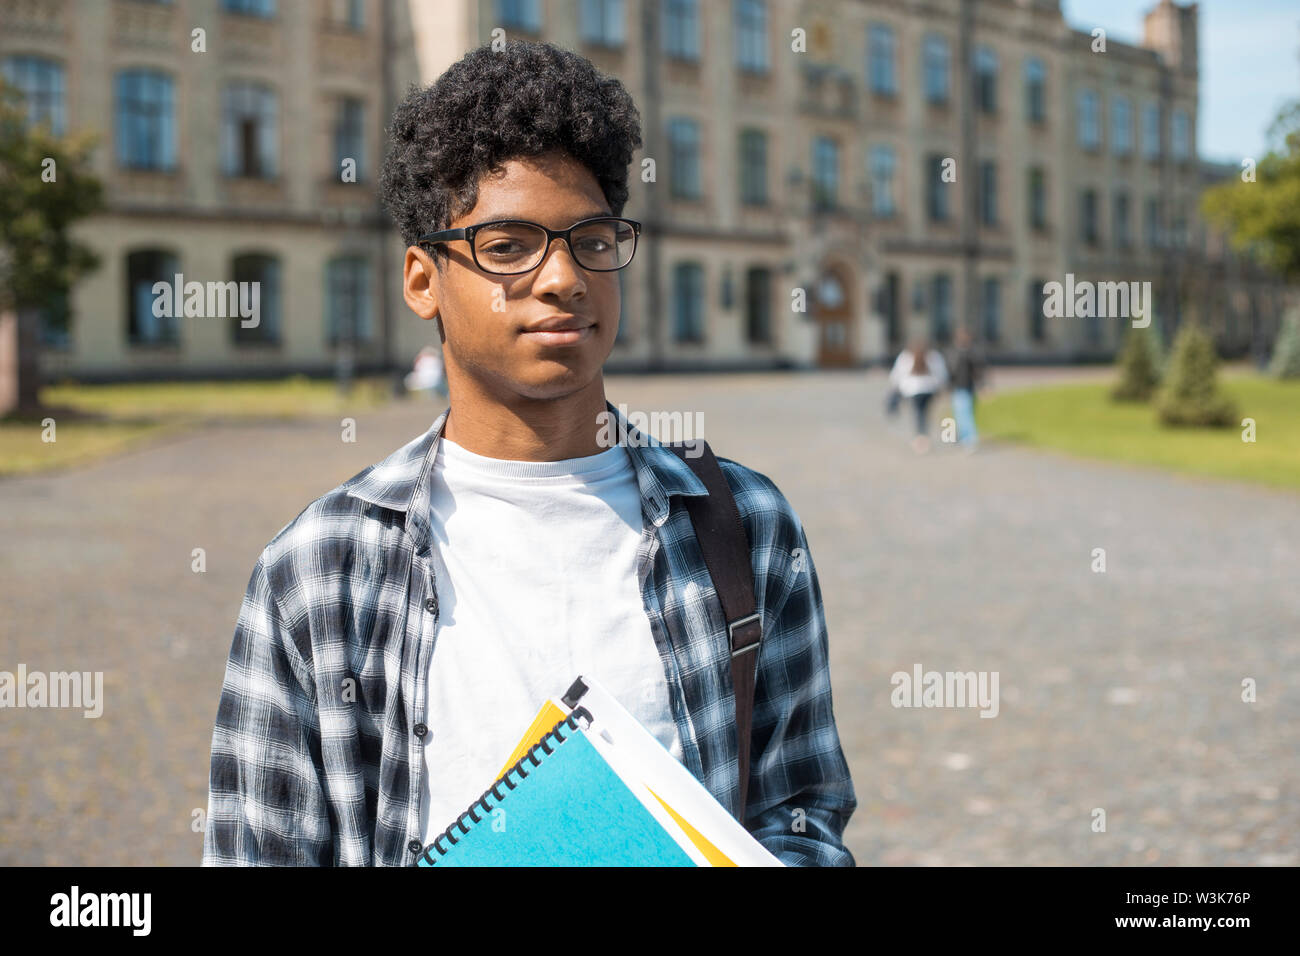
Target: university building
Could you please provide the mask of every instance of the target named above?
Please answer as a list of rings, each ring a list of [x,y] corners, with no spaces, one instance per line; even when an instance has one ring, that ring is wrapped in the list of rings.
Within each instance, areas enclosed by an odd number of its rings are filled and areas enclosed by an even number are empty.
[[[468,50],[501,37],[543,39],[579,52],[627,85],[641,112],[645,147],[634,159],[626,215],[644,223],[636,261],[622,273],[623,311],[611,369],[857,366],[885,361],[918,330],[945,344],[963,323],[1002,361],[1070,361],[1108,358],[1120,343],[1128,318],[1048,318],[1042,308],[1043,286],[1055,280],[1152,281],[1155,319],[1168,334],[1193,316],[1213,331],[1226,354],[1240,354],[1273,336],[1287,291],[1277,279],[1236,256],[1198,218],[1198,194],[1207,184],[1238,172],[1197,160],[1197,7],[1160,0],[1147,13],[1140,47],[1093,34],[1106,24],[1067,24],[1054,0],[183,0],[0,0],[0,68],[26,96],[29,117],[59,130],[96,132],[95,172],[105,181],[108,209],[76,229],[101,254],[102,266],[45,315],[45,374],[94,379],[330,372],[341,362],[361,369],[404,368],[437,331],[408,312],[401,296],[402,244],[374,195],[387,117],[411,83],[429,84]],[[185,281],[260,284],[260,320],[155,315],[153,285]]]

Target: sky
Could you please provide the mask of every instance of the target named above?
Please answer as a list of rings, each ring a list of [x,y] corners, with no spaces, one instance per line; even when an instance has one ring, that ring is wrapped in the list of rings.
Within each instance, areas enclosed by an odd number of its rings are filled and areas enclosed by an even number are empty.
[[[1280,107],[1287,99],[1300,98],[1300,0],[1199,0],[1200,96],[1197,139],[1201,158],[1237,163],[1244,157],[1258,158],[1268,150],[1267,128]],[[1155,0],[1062,0],[1061,5],[1068,24],[1079,29],[1105,28],[1109,37],[1136,44],[1141,42],[1143,12],[1155,5]]]

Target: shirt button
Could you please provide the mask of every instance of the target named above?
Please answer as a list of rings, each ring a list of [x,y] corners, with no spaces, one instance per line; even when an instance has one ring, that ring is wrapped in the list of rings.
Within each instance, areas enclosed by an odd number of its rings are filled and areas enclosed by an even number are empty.
[[[417,737],[422,738],[426,735],[428,729],[426,724],[421,722],[416,724],[413,729],[414,732]]]
[[[438,607],[437,596],[426,598],[425,605],[426,610],[430,612],[435,612]]]
[[[408,850],[412,853],[419,853],[422,849],[421,843],[417,840],[413,839],[408,844]]]

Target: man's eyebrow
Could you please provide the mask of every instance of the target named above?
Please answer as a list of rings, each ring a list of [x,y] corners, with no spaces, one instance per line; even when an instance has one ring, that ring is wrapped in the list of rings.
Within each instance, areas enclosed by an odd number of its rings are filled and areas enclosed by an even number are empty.
[[[485,214],[481,221],[513,220],[538,221],[530,215],[511,213],[501,213]],[[613,216],[611,212],[605,210],[596,209],[575,214],[570,224],[587,219]]]

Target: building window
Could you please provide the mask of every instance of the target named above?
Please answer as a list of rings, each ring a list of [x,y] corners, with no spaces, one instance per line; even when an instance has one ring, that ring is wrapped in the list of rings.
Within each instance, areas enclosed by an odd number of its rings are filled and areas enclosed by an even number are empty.
[[[1035,57],[1027,58],[1024,64],[1024,81],[1026,116],[1027,120],[1032,123],[1043,123],[1046,118],[1046,68],[1042,60]]]
[[[766,5],[764,0],[734,0],[734,35],[736,62],[741,69],[749,72],[764,73],[769,70],[769,61]]]
[[[951,338],[952,326],[952,279],[947,273],[940,273],[933,276],[931,303],[931,338],[936,345],[947,345]]]
[[[700,136],[698,123],[693,119],[679,117],[669,120],[668,131],[670,158],[670,188],[672,197],[687,199],[699,199],[702,195],[700,167]]]
[[[741,202],[747,205],[763,205],[768,202],[767,181],[767,135],[760,130],[748,129],[741,132],[740,150],[741,168]]]
[[[978,192],[978,207],[980,223],[987,226],[996,226],[998,222],[997,207],[997,173],[995,161],[981,161],[978,166],[979,185]]]
[[[365,0],[330,0],[330,22],[334,25],[343,27],[355,31],[360,31],[364,29],[364,10]]]
[[[997,54],[991,47],[977,46],[973,54],[975,106],[978,111],[991,114],[997,112],[997,84],[998,62]]]
[[[691,61],[698,61],[700,56],[699,47],[699,0],[664,0],[664,52],[674,58]]]
[[[179,303],[175,301],[175,280],[181,270],[176,256],[163,250],[149,249],[128,254],[126,264],[126,311],[128,318],[128,342],[132,345],[175,345],[179,340],[177,318],[184,304],[183,295]],[[157,297],[152,289],[157,282],[162,282],[172,289],[172,295],[166,298]],[[157,300],[162,315],[156,315],[154,306]],[[172,308],[165,308],[169,298]]]
[[[1175,160],[1184,160],[1190,158],[1191,154],[1190,119],[1187,111],[1181,108],[1177,108],[1172,111],[1171,120],[1171,151]]]
[[[748,342],[755,344],[769,344],[772,339],[772,310],[773,302],[771,270],[763,267],[754,267],[746,271],[746,325]]]
[[[1102,333],[1101,318],[1093,312],[1088,314],[1084,318],[1084,325],[1086,342],[1091,346],[1095,347],[1100,345]]]
[[[985,341],[992,343],[998,342],[1000,338],[1001,322],[1001,281],[996,278],[984,278],[982,286],[981,309],[982,313],[983,333]]]
[[[1030,281],[1027,291],[1027,310],[1029,330],[1032,341],[1037,342],[1043,342],[1046,337],[1044,301],[1044,290],[1047,282],[1040,278],[1036,278]]]
[[[541,30],[540,0],[497,0],[496,19],[499,24],[508,29],[517,29],[537,33]]]
[[[1128,194],[1122,190],[1114,195],[1114,234],[1116,247],[1122,249],[1129,248],[1131,244],[1130,209],[1130,202]]]
[[[624,0],[581,0],[580,10],[581,36],[584,43],[608,47],[621,47],[625,41],[624,12]]]
[[[892,146],[884,145],[877,145],[869,152],[869,173],[871,185],[871,206],[873,215],[879,218],[887,218],[896,215],[894,183],[896,164],[895,152]]]
[[[1077,134],[1080,147],[1087,150],[1094,151],[1100,147],[1099,95],[1093,90],[1085,89],[1078,92],[1078,123]]]
[[[227,12],[250,16],[269,18],[275,16],[276,6],[275,0],[222,0],[222,8]]]
[[[1148,197],[1145,203],[1144,216],[1144,236],[1146,247],[1153,249],[1158,249],[1162,247],[1164,242],[1161,204],[1158,197]]]
[[[896,36],[893,27],[881,24],[872,24],[868,31],[868,80],[871,91],[877,95],[892,96],[897,94],[896,62]]]
[[[1111,102],[1111,144],[1113,153],[1118,156],[1129,156],[1132,151],[1132,113],[1130,101],[1126,96],[1115,96]]]
[[[1182,249],[1187,248],[1189,239],[1188,230],[1188,219],[1186,203],[1180,200],[1174,203],[1171,227],[1171,243],[1175,248]]]
[[[1028,171],[1028,206],[1029,224],[1033,229],[1042,230],[1047,229],[1047,199],[1045,173],[1043,167],[1031,167]]]
[[[673,275],[673,314],[674,341],[679,342],[703,342],[704,272],[701,264],[689,262],[675,265]]]
[[[1142,115],[1142,149],[1144,158],[1151,159],[1158,159],[1161,155],[1161,111],[1159,103],[1149,103],[1143,106]]]
[[[65,79],[63,65],[57,61],[37,56],[8,56],[3,63],[3,75],[5,82],[17,90],[24,98],[27,122],[31,125],[47,124],[54,136],[62,136],[65,130]]]
[[[240,302],[251,301],[251,288],[257,289],[257,324],[245,326],[242,312],[237,312],[237,318],[232,319],[232,339],[237,344],[278,344],[280,340],[281,318],[281,270],[279,260],[271,255],[249,254],[235,257],[232,262],[232,272]]]
[[[364,343],[370,341],[373,334],[371,316],[370,272],[367,260],[359,256],[346,256],[332,259],[326,266],[326,335],[329,346],[349,341]]]
[[[356,181],[362,181],[365,176],[364,147],[365,142],[364,127],[364,100],[349,97],[338,100],[334,131],[334,175],[341,176],[344,162],[350,159],[355,163]]]
[[[939,34],[929,33],[924,36],[922,52],[923,74],[923,88],[927,102],[935,104],[946,104],[949,96],[950,50],[947,38]]]
[[[819,211],[831,210],[837,206],[838,197],[839,148],[835,141],[825,136],[816,136],[813,143],[812,180],[812,197],[814,208]]]
[[[927,158],[926,197],[926,206],[929,219],[934,222],[943,222],[949,219],[948,184],[943,181],[943,156],[931,153]]]
[[[1089,245],[1097,245],[1099,238],[1098,225],[1097,194],[1096,190],[1090,188],[1080,191],[1080,237],[1083,242]]]
[[[259,84],[238,82],[228,85],[223,91],[222,118],[222,172],[228,176],[258,178],[274,178],[278,171],[277,99],[275,90]]]
[[[125,70],[116,76],[116,133],[118,161],[122,167],[137,169],[172,170],[176,166],[173,85],[172,78],[166,74],[151,70]]]

